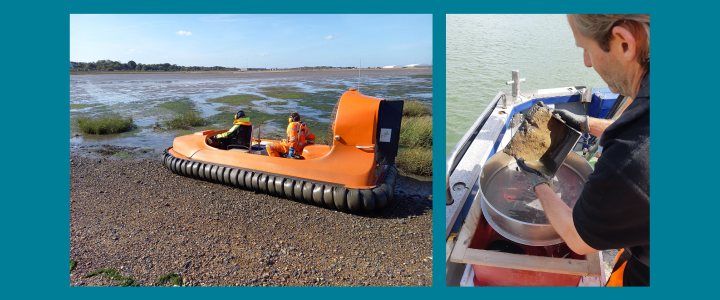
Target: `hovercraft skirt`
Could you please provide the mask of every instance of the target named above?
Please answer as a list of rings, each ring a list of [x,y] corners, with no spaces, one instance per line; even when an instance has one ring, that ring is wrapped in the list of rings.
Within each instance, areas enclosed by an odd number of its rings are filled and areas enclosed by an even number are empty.
[[[163,164],[174,173],[196,179],[233,186],[242,189],[254,191],[274,196],[281,197],[322,207],[339,210],[344,212],[359,213],[378,211],[386,207],[394,199],[394,187],[398,173],[397,168],[393,165],[389,166],[382,181],[378,186],[368,189],[361,189],[347,188],[342,185],[308,180],[235,167],[178,158],[165,150],[162,157]]]

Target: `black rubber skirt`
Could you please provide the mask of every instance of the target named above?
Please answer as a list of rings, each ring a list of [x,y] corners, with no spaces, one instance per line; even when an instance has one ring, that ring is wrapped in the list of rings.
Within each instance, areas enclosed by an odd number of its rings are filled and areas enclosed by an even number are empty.
[[[223,165],[177,158],[165,150],[162,156],[162,163],[169,169],[176,174],[215,183],[219,183],[284,198],[350,213],[363,213],[381,210],[386,207],[393,201],[395,184],[398,174],[396,166],[389,166],[380,185],[369,189],[362,189],[346,188],[338,184],[313,181],[297,177],[290,177],[253,170]]]

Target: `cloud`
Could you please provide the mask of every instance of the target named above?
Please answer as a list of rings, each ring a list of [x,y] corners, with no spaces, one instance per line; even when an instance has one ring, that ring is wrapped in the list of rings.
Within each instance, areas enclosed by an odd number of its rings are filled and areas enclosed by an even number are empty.
[[[307,26],[318,28],[328,28],[326,27],[314,25],[309,25]]]
[[[269,56],[269,54],[267,53],[261,53],[258,55],[264,57],[265,56]]]
[[[187,32],[182,30],[179,31],[175,33],[182,36],[190,36],[191,34],[191,32]]]
[[[325,40],[332,40],[335,38],[331,35],[324,37]]]
[[[125,53],[140,53],[140,51],[135,49],[129,49],[129,51]]]

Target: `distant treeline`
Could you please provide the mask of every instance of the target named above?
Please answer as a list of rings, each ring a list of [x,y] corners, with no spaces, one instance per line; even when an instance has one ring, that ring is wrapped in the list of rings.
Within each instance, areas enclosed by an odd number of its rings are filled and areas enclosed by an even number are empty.
[[[199,66],[179,66],[175,64],[166,63],[158,64],[147,64],[137,63],[131,60],[126,63],[122,63],[118,61],[104,60],[98,60],[97,62],[83,63],[71,63],[70,69],[74,71],[124,71],[122,70],[129,71],[210,71],[214,70],[227,71],[237,71],[241,69],[237,68],[230,68],[218,66],[209,67]]]
[[[106,60],[99,60],[95,62],[84,63],[80,62],[71,62],[70,70],[73,71],[248,71],[246,70],[255,71],[278,70],[275,68],[251,68],[247,69],[243,68],[215,66],[210,67],[200,66],[179,66],[175,64],[166,63],[160,64],[147,64],[137,63],[131,60],[126,63],[122,63],[118,61]],[[283,70],[302,70],[325,69],[356,69],[356,67],[343,67],[321,66],[309,67],[288,68]]]

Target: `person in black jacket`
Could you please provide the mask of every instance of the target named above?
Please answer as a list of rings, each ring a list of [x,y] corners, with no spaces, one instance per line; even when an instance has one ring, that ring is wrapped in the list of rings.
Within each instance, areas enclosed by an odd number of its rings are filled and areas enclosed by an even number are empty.
[[[650,112],[649,15],[567,15],[577,46],[584,49],[584,62],[587,67],[593,67],[608,85],[611,91],[632,98],[631,102],[618,118],[614,121],[578,115],[562,110],[554,110],[570,126],[580,131],[600,137],[599,145],[604,149],[573,210],[564,204],[548,185],[548,179],[524,165],[523,170],[528,171],[533,190],[537,195],[551,224],[572,250],[580,255],[607,249],[621,249],[607,286],[647,286],[650,282],[649,273],[650,257],[649,182]]]

